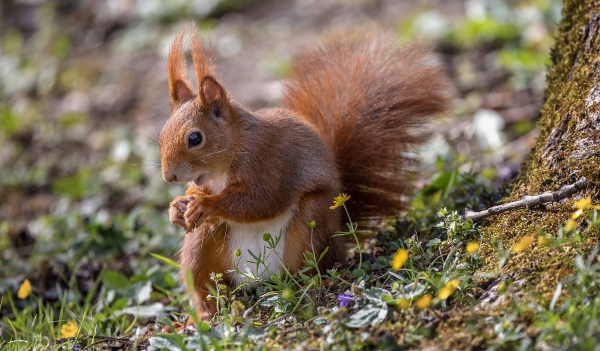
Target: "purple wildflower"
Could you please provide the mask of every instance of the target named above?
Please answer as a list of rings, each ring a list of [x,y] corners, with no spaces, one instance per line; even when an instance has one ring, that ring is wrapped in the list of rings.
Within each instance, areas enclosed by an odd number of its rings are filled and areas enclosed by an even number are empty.
[[[342,293],[338,295],[337,300],[340,301],[340,306],[343,307],[347,307],[350,302],[356,301],[356,298],[350,296]]]

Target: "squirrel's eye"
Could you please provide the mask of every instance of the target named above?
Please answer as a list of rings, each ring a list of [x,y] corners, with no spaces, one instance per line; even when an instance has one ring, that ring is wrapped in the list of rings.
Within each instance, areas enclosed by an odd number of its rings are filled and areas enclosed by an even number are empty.
[[[202,142],[202,134],[198,132],[194,132],[190,134],[188,138],[188,148],[190,148],[194,147],[198,145]]]

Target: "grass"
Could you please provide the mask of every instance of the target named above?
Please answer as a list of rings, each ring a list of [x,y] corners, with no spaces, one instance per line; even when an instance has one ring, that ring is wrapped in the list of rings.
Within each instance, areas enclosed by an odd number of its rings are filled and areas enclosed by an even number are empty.
[[[348,218],[348,229],[338,235],[352,235],[357,243],[351,265],[311,274],[321,258],[309,251],[304,254],[305,269],[266,280],[257,278],[266,256],[275,254],[279,238],[273,233],[265,237],[265,250],[255,254],[253,266],[247,270],[238,263],[234,271],[257,286],[253,289],[229,289],[222,284],[223,272],[213,272],[217,288],[211,295],[220,311],[210,323],[198,321],[186,295],[174,255],[181,245],[181,232],[168,222],[164,207],[181,189],[164,185],[155,172],[159,171],[157,149],[150,137],[139,138],[120,122],[100,123],[105,116],[93,111],[57,113],[56,118],[48,116],[62,96],[78,90],[94,97],[103,86],[93,83],[100,80],[119,85],[113,77],[104,77],[106,62],[70,52],[82,44],[70,29],[61,24],[60,8],[50,2],[37,11],[41,28],[55,28],[25,35],[13,27],[3,37],[5,57],[19,63],[9,77],[11,81],[25,81],[14,92],[0,91],[0,132],[2,148],[0,194],[12,204],[33,203],[29,196],[48,193],[54,205],[26,220],[26,231],[15,233],[13,217],[0,223],[0,350],[77,350],[116,347],[132,350],[243,349],[333,349],[337,350],[396,349],[598,349],[600,331],[597,288],[600,283],[597,237],[600,228],[597,209],[586,208],[574,224],[561,215],[575,212],[571,198],[543,212],[539,232],[524,233],[520,228],[509,228],[510,236],[490,235],[477,223],[462,220],[457,210],[482,210],[505,198],[508,189],[493,189],[490,185],[496,174],[492,151],[481,150],[474,138],[442,135],[451,149],[462,141],[479,157],[450,152],[437,160],[438,170],[410,201],[409,210],[398,219],[387,219],[378,232],[361,241],[362,226]],[[489,1],[459,23],[448,24],[441,31],[430,26],[435,10],[425,6],[397,28],[402,39],[421,35],[437,40],[451,65],[459,94],[456,115],[471,118],[488,98],[523,89],[541,90],[540,76],[548,63],[554,25],[558,20],[557,1],[536,0],[519,2]],[[24,79],[44,67],[47,56],[59,62],[53,84]],[[181,9],[163,11],[162,25],[143,23],[166,36]],[[525,136],[535,126],[530,120],[509,124],[501,133]],[[504,81],[487,87],[487,72],[507,74]],[[16,297],[26,277],[33,289],[24,299]],[[518,210],[503,217],[509,226],[529,210]],[[277,61],[275,76],[284,78],[287,61]],[[116,109],[112,114],[125,121],[130,111]],[[215,27],[220,19],[210,18],[200,22]],[[49,53],[35,51],[42,47],[52,48]],[[126,26],[121,34],[136,34]],[[149,76],[136,83],[146,86]],[[470,169],[481,170],[481,174],[469,174]]]
[[[9,289],[0,304],[4,316],[0,324],[2,350],[81,350],[102,345],[122,346],[127,349],[169,350],[282,349],[297,347],[337,349],[344,350],[370,348],[392,349],[399,347],[418,348],[437,343],[444,349],[443,338],[448,333],[460,333],[472,336],[463,338],[461,348],[480,347],[491,349],[589,349],[596,346],[600,332],[597,287],[600,282],[600,266],[597,245],[586,255],[575,255],[573,275],[559,282],[550,302],[533,292],[521,299],[506,292],[519,283],[502,274],[505,265],[537,250],[551,250],[586,245],[586,231],[600,229],[600,217],[588,202],[577,202],[581,209],[578,220],[585,221],[587,230],[560,227],[556,235],[544,235],[508,249],[497,243],[496,254],[503,257],[498,267],[487,267],[479,255],[481,235],[478,225],[462,219],[454,209],[463,205],[458,194],[465,191],[479,193],[481,199],[498,197],[476,176],[461,174],[452,169],[441,173],[454,173],[454,177],[435,174],[453,183],[435,185],[449,191],[445,197],[425,187],[415,198],[414,205],[394,231],[384,232],[357,248],[364,260],[355,259],[354,266],[329,270],[312,276],[304,273],[316,266],[321,258],[310,252],[305,252],[305,269],[263,281],[252,269],[241,270],[237,264],[235,272],[257,286],[254,290],[228,288],[222,284],[222,271],[211,275],[217,286],[211,297],[218,303],[218,313],[209,324],[197,320],[177,277],[178,263],[157,253],[148,258],[154,265],[142,273],[128,277],[117,271],[103,269],[85,295],[79,292],[76,270],[54,302],[30,292],[24,299],[18,298]],[[488,314],[486,319],[475,319],[464,311],[480,308],[484,283],[491,280],[499,282],[493,292],[498,313]],[[257,269],[264,263],[264,255],[275,254],[278,238],[265,234],[265,250],[255,255]],[[403,239],[398,234],[418,227],[428,229]],[[458,327],[451,329],[453,314],[460,317]],[[350,232],[356,232],[359,224],[349,223]],[[473,338],[476,329],[483,339]],[[186,326],[188,315],[194,323]],[[479,207],[493,204],[484,202]]]

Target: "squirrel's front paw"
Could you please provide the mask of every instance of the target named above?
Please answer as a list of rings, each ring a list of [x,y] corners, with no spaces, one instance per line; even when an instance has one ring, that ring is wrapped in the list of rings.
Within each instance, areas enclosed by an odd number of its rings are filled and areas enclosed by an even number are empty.
[[[196,198],[187,203],[187,208],[184,214],[185,228],[189,231],[195,228],[200,224],[206,219],[206,212],[204,208],[201,203],[202,203],[202,198]]]
[[[169,208],[169,221],[174,224],[181,225],[185,230],[186,224],[185,220],[184,215],[188,207],[188,204],[195,198],[192,196],[178,196],[170,203]]]

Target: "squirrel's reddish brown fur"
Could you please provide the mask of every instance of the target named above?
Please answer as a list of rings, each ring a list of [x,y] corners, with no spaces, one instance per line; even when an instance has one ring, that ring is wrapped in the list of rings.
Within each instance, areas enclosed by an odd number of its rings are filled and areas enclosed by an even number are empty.
[[[401,195],[406,195],[410,187],[408,174],[414,169],[415,158],[409,153],[424,141],[426,124],[432,116],[446,111],[450,105],[449,85],[437,59],[427,48],[413,45],[400,47],[397,38],[389,33],[371,30],[337,33],[327,39],[323,45],[303,52],[294,58],[291,69],[291,76],[285,85],[284,106],[296,112],[315,127],[334,153],[344,191],[352,195],[352,200],[348,203],[353,219],[357,220],[388,215],[396,215],[402,206]]]
[[[397,214],[403,205],[401,196],[410,193],[409,175],[414,170],[415,160],[411,154],[424,139],[425,126],[432,116],[445,112],[451,104],[448,83],[436,58],[426,49],[416,46],[399,47],[394,36],[380,31],[334,33],[321,47],[305,51],[294,58],[290,78],[285,84],[284,107],[251,111],[233,100],[218,81],[210,52],[192,23],[179,30],[171,49],[168,60],[169,89],[173,110],[159,137],[163,177],[168,181],[189,183],[186,195],[175,198],[169,209],[170,220],[187,229],[181,257],[183,278],[192,271],[193,282],[187,282],[194,294],[194,303],[201,318],[209,318],[215,311],[215,305],[207,299],[210,272],[225,272],[232,269],[234,251],[241,249],[237,262],[242,271],[254,255],[263,254],[267,263],[253,273],[265,278],[282,272],[279,258],[291,273],[301,268],[304,251],[314,252],[317,257],[328,247],[320,266],[325,269],[347,259],[347,237],[332,237],[344,225],[340,210],[330,210],[333,198],[341,192],[346,192],[352,197],[348,204],[354,220]],[[195,94],[187,77],[183,41],[187,28],[191,29],[192,56],[199,87]],[[265,231],[281,240],[273,252],[265,251],[263,237]],[[229,285],[239,284],[243,279],[233,273],[224,277]],[[311,221],[317,222],[314,230],[307,225]]]

